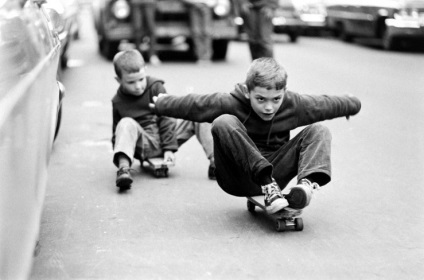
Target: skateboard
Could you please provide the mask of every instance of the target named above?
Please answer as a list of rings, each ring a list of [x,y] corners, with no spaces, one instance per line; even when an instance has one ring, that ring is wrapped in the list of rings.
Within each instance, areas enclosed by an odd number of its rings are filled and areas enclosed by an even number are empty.
[[[156,158],[152,158],[146,159],[143,163],[143,167],[151,172],[154,176],[158,178],[161,177],[168,177],[168,171],[169,167],[174,166],[174,162],[165,162],[163,158],[157,157]]]
[[[303,221],[301,217],[298,217],[302,214],[302,210],[298,210],[287,207],[273,214],[270,214],[266,212],[264,202],[264,195],[259,196],[247,197],[247,208],[250,213],[255,213],[255,208],[256,206],[260,208],[269,216],[273,219],[274,223],[275,230],[279,232],[283,232],[289,229],[293,229],[297,231],[303,231]]]

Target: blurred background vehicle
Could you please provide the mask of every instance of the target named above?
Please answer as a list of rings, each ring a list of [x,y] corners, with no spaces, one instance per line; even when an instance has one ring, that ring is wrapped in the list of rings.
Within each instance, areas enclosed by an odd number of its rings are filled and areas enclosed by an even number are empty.
[[[305,25],[303,21],[301,20],[299,11],[294,4],[295,1],[289,0],[279,0],[279,6],[275,12],[273,20],[274,28],[274,32],[278,34],[287,34],[291,42],[296,42],[302,31]]]
[[[68,51],[73,40],[78,39],[79,35],[79,25],[78,14],[80,9],[78,0],[45,0],[44,5],[50,9],[54,9],[59,15],[62,19],[64,23],[60,29],[61,30],[57,30],[61,43],[61,54],[60,65],[62,68],[66,68],[69,57],[68,56]]]
[[[300,18],[304,24],[303,26],[302,35],[319,35],[323,32],[327,30],[326,14],[326,6],[324,0],[296,0],[294,3],[296,8],[299,12]]]
[[[380,39],[384,49],[391,50],[400,49],[404,43],[415,43],[422,44],[424,41],[424,1],[414,0],[354,0],[346,1],[346,0],[341,3],[332,3],[327,5],[327,24],[339,38],[347,42],[351,42],[354,38],[361,37],[375,38]]]
[[[131,19],[132,15],[131,10],[131,0],[94,0],[92,6],[94,24],[98,38],[98,45],[100,53],[108,59],[112,59],[122,44],[134,44],[135,37]],[[194,51],[189,22],[189,14],[188,7],[180,1],[174,0],[158,0],[157,5],[156,20],[157,46],[159,57],[163,52],[170,51],[184,52],[194,59]],[[213,12],[213,24],[212,28],[213,46],[213,60],[222,60],[226,58],[227,48],[230,41],[237,38],[237,27],[234,21],[235,16],[232,1],[228,0],[210,0],[210,5]]]
[[[305,25],[305,23],[301,20],[299,11],[294,4],[296,2],[292,0],[279,0],[279,6],[276,10],[272,21],[274,26],[274,33],[279,34],[287,34],[291,42],[296,42],[299,36],[300,36]],[[247,36],[244,29],[244,21],[241,16],[237,16],[235,20],[238,27],[238,39],[242,40],[246,40]]]
[[[64,90],[63,86],[57,80],[61,47],[57,33],[63,26],[60,16],[53,10],[44,6],[44,0],[8,0],[0,2],[0,146],[0,272],[0,279],[26,279],[29,274],[38,236],[47,178],[47,168],[54,140],[59,131]]]

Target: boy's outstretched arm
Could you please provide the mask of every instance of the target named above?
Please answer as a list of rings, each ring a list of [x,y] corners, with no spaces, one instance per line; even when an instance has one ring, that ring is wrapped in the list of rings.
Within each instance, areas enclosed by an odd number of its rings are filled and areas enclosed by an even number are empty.
[[[359,99],[351,95],[347,96],[329,96],[325,95],[319,96],[302,95],[300,98],[299,108],[298,108],[300,116],[298,126],[307,125],[316,122],[341,117],[345,117],[348,119],[352,116],[357,114],[361,108],[361,103]]]
[[[157,98],[153,98],[153,103],[149,104],[150,108],[159,116],[165,116],[199,122],[212,122],[217,117],[228,112],[228,111],[223,104],[229,104],[224,100],[231,98],[229,94],[223,93],[214,93],[205,95],[197,94],[188,94],[183,96],[179,96],[168,94],[159,94]]]

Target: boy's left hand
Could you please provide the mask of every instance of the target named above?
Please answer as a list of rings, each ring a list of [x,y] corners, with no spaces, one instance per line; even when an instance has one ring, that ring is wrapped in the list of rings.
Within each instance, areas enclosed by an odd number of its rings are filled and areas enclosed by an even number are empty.
[[[174,153],[171,151],[165,151],[164,154],[164,162],[170,165],[175,165],[175,161],[176,159]]]

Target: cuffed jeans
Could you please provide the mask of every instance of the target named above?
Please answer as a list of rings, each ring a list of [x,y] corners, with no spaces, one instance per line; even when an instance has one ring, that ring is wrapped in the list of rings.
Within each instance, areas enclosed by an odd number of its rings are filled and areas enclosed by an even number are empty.
[[[290,181],[296,176],[301,179],[313,174],[320,173],[323,179],[320,185],[324,185],[331,180],[331,135],[328,129],[320,124],[313,124],[307,127],[287,143],[275,151],[260,151],[248,135],[246,129],[237,117],[230,115],[223,115],[214,120],[212,127],[212,133],[214,144],[214,155],[216,167],[215,174],[219,185],[226,193],[236,196],[253,196],[262,194],[261,183],[257,179],[268,173],[276,180],[281,189],[285,188]]]
[[[143,36],[149,36],[149,43],[148,58],[154,55],[156,55],[157,49],[156,23],[155,19],[156,9],[156,3],[152,2],[153,3],[133,3],[132,14],[132,23],[134,28],[134,32],[136,48],[138,49],[142,41]]]
[[[118,123],[115,132],[115,138],[113,163],[118,167],[118,159],[117,154],[122,153],[127,156],[132,164],[135,158],[141,160],[154,157],[162,156],[164,152],[161,146],[159,131],[157,125],[152,125],[142,128],[133,118],[122,118]],[[199,123],[178,119],[176,129],[176,136],[179,147],[194,135],[195,135],[202,146],[208,159],[213,158],[213,141],[211,133],[211,124],[207,123]]]
[[[273,32],[273,28],[272,20],[266,17],[264,13],[261,9],[255,8],[251,8],[249,13],[246,15],[244,15],[245,29],[248,36],[249,47],[250,49],[252,60],[262,57],[273,57],[273,40],[272,36]]]
[[[190,23],[196,57],[199,60],[210,60],[212,57],[212,36],[211,31],[212,17],[211,8],[204,3],[190,3]]]

